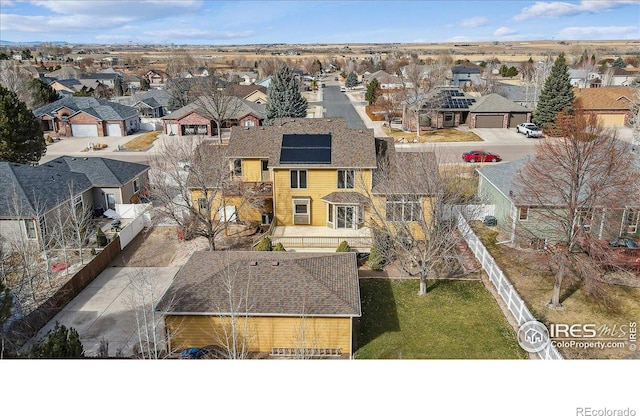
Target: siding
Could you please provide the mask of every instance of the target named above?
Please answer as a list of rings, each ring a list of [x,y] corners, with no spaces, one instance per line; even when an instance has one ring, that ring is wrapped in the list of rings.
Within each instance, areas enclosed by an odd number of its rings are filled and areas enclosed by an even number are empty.
[[[262,182],[261,175],[261,159],[242,159],[242,180],[245,182]]]
[[[351,354],[351,317],[311,317],[303,319],[299,317],[248,317],[246,336],[249,352],[269,352],[272,347],[340,348],[343,354]],[[229,326],[229,319],[224,317],[202,316],[169,316],[165,316],[165,323],[170,335],[171,350],[176,351],[190,347],[203,347],[209,345],[225,345],[220,340],[221,336]],[[237,326],[244,334],[244,318],[238,318]]]
[[[487,203],[492,204],[495,206],[494,216],[496,217],[499,228],[508,235],[511,235],[512,220],[511,215],[511,201],[499,191],[488,181],[481,174],[479,177],[478,194],[479,198]]]

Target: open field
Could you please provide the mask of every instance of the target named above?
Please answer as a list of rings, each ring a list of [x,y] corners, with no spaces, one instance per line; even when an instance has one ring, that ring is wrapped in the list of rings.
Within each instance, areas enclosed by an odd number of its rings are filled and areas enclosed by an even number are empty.
[[[419,280],[361,279],[362,318],[360,323],[359,346],[354,357],[361,359],[523,359],[528,356],[518,345],[515,333],[507,322],[495,301],[480,281],[461,281],[449,280],[429,281],[429,293],[425,296],[417,296]]]

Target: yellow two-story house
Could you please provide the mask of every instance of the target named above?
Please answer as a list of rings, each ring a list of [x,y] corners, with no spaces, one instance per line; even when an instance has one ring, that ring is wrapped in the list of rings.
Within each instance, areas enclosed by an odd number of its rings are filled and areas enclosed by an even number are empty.
[[[402,177],[412,178],[411,172],[404,173],[394,165],[407,158],[396,156],[393,141],[375,138],[372,129],[349,129],[345,119],[277,119],[273,126],[233,127],[226,154],[233,186],[225,191],[225,203],[232,212],[235,206],[238,220],[262,224],[274,244],[282,243],[286,249],[298,251],[336,248],[344,240],[356,251],[368,251],[372,243],[372,229],[367,225],[380,216],[387,220],[418,218],[425,209],[426,193],[415,189],[399,192],[395,182]],[[260,204],[242,204],[240,200],[246,196],[248,189],[253,197],[260,197]]]

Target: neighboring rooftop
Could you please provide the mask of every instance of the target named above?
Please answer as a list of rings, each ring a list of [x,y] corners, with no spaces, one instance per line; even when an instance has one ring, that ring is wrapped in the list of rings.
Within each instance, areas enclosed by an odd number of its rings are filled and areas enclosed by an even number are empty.
[[[498,113],[501,112],[531,112],[532,110],[516,103],[496,93],[492,93],[484,96],[478,97],[473,104],[469,106],[469,112],[494,112]]]
[[[227,315],[231,313],[253,316],[277,315],[282,316],[361,316],[360,299],[356,257],[355,253],[315,253],[236,251],[200,251],[193,253],[187,262],[179,271],[157,306],[157,310],[167,314]],[[247,305],[240,310],[229,308],[229,296],[233,298],[233,305]],[[231,290],[226,289],[232,280]]]
[[[631,104],[635,97],[634,91],[629,87],[620,86],[622,87],[578,88],[573,89],[577,102],[581,104],[583,109],[589,110],[594,109],[621,110],[630,110]]]
[[[125,120],[133,117],[137,117],[137,110],[132,107],[101,99],[97,99],[92,97],[66,97],[36,109],[33,112],[36,117],[40,117],[48,115],[55,119],[55,112],[61,108],[65,107],[73,111],[70,117],[80,112],[84,112],[99,120]]]
[[[145,171],[149,169],[149,166],[142,164],[100,157],[82,157],[62,156],[47,162],[40,166],[53,168],[71,172],[84,174],[89,180],[93,186],[120,186],[126,184]]]

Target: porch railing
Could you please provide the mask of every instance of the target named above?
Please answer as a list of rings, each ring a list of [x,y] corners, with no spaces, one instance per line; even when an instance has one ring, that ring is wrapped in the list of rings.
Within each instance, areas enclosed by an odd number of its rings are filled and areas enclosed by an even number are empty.
[[[286,248],[337,248],[342,241],[346,241],[350,247],[358,249],[369,249],[372,244],[372,237],[351,237],[329,236],[281,236],[275,237],[271,236],[272,244],[281,243]]]
[[[264,232],[257,236],[253,238],[251,247],[254,248],[259,243],[262,238],[267,237],[271,237],[272,234],[275,227],[275,221],[276,220],[272,221],[268,229]]]

